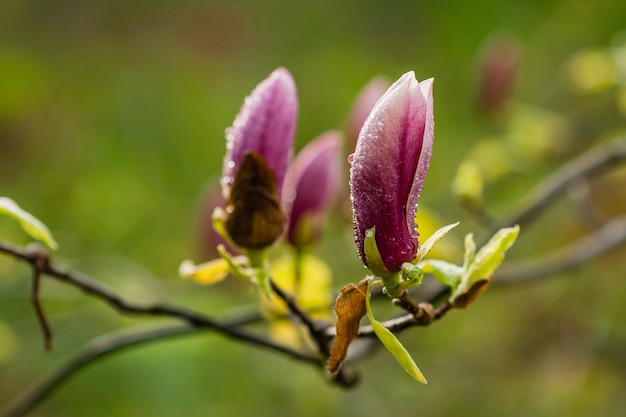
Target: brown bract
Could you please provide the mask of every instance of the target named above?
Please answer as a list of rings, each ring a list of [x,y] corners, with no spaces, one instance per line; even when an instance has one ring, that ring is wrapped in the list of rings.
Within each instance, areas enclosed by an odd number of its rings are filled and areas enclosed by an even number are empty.
[[[456,297],[453,302],[454,307],[459,308],[465,308],[474,301],[480,295],[491,285],[491,279],[487,279],[486,278],[474,282],[467,292]]]
[[[263,156],[255,152],[248,152],[244,157],[240,167],[235,177],[231,191],[229,203],[227,207],[227,217],[225,222],[226,230],[233,241],[242,248],[259,249],[267,247],[274,243],[281,234],[284,228],[285,218],[281,210],[280,201],[275,175],[265,160]]]
[[[334,309],[337,316],[336,333],[328,362],[328,368],[330,372],[334,374],[338,371],[346,357],[349,345],[357,336],[361,320],[366,313],[366,292],[368,284],[368,278],[364,278],[358,285],[352,284],[346,285],[339,293],[335,303]]]

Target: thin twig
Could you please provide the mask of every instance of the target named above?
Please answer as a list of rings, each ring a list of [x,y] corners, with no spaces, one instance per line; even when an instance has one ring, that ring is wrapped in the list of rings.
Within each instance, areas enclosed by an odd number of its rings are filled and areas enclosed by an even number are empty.
[[[395,318],[384,321],[382,323],[387,329],[394,333],[398,333],[408,328],[419,326],[428,326],[434,321],[438,320],[444,317],[453,307],[448,301],[445,301],[435,309],[433,309],[428,320],[424,320],[411,313]],[[364,338],[377,337],[371,325],[367,325],[360,327],[357,337]],[[325,333],[329,336],[334,336],[336,333],[336,328],[330,326]],[[423,309],[422,305],[427,303],[420,303],[420,307]]]
[[[606,218],[597,207],[593,203],[590,193],[590,189],[589,182],[585,180],[581,180],[572,184],[567,190],[569,198],[573,205],[574,212],[578,218],[580,224],[584,226],[587,230],[591,231],[602,226],[606,222]]]
[[[44,346],[45,351],[51,351],[53,344],[53,339],[52,330],[42,305],[40,297],[41,271],[43,268],[46,261],[45,257],[40,257],[33,263],[32,270],[32,275],[31,298],[36,314],[39,323],[42,331]]]
[[[146,306],[125,300],[109,289],[86,275],[59,267],[46,256],[43,263],[40,252],[22,248],[0,241],[0,251],[30,263],[38,275],[46,275],[71,285],[105,302],[120,312],[173,318],[187,322],[183,326],[106,340],[99,339],[86,346],[80,353],[28,391],[14,400],[5,412],[4,417],[21,416],[77,371],[98,358],[134,345],[162,339],[179,334],[184,334],[209,329],[229,337],[279,352],[297,360],[320,366],[320,358],[308,356],[245,331],[236,325],[237,320],[218,322],[200,313],[185,308],[155,304]],[[497,224],[492,231],[515,224],[525,225],[536,218],[573,184],[581,179],[588,178],[606,171],[626,159],[626,138],[600,146],[582,155],[563,167],[531,192],[514,214]],[[626,241],[626,215],[611,221],[590,235],[535,263],[525,263],[499,271],[496,275],[495,283],[507,283],[533,280],[546,277],[579,265],[619,245]],[[327,340],[333,337],[336,331],[332,326],[322,329],[316,327],[315,322],[293,302],[289,309],[303,321],[320,346],[320,352],[327,350]],[[414,313],[383,322],[390,331],[399,332],[409,327],[430,324],[416,319]],[[444,301],[432,313],[434,321],[441,318],[453,307]],[[347,387],[354,383],[355,379],[346,373],[335,381]],[[374,333],[370,326],[362,326],[359,337],[371,337]],[[445,290],[443,286],[441,291],[435,292],[430,301],[440,298]],[[283,298],[289,305],[292,298],[283,291]]]
[[[589,235],[539,260],[515,263],[508,263],[497,272],[493,283],[499,285],[531,281],[546,278],[579,266],[626,242],[626,214],[613,219]]]
[[[288,307],[290,312],[296,316],[306,327],[310,335],[314,340],[318,346],[318,348],[323,355],[327,357],[329,353],[327,342],[324,336],[324,331],[319,329],[315,322],[308,313],[301,308],[296,301],[295,298],[283,290],[271,279],[270,283],[272,290],[279,297],[283,300]]]
[[[309,334],[314,341],[321,356],[320,365],[324,367],[330,355],[330,350],[326,330],[330,325],[320,326],[313,320],[309,314],[300,307],[294,297],[283,290],[271,279],[270,284],[273,291],[279,297],[286,303],[291,313],[295,315],[304,324],[307,329]],[[344,367],[332,376],[332,381],[344,387],[352,387],[358,382],[359,378],[357,374],[352,373]]]
[[[38,272],[76,287],[88,294],[105,302],[120,312],[173,318],[185,321],[187,325],[184,330],[160,330],[143,335],[135,335],[106,343],[100,341],[95,352],[88,346],[84,351],[55,373],[42,379],[36,386],[14,401],[7,409],[6,416],[17,416],[31,408],[48,394],[59,384],[88,363],[92,362],[104,354],[120,350],[128,345],[154,341],[171,334],[186,333],[208,329],[232,338],[278,352],[301,362],[305,362],[320,368],[324,368],[324,362],[317,356],[311,356],[243,330],[239,325],[256,320],[258,316],[245,315],[240,318],[226,319],[222,322],[216,321],[200,313],[180,307],[155,304],[145,306],[125,300],[106,287],[86,275],[59,267],[50,259],[47,253],[38,247],[21,248],[6,242],[0,242],[0,251],[30,263]],[[333,382],[345,387],[351,387],[358,381],[357,376],[346,371],[334,376]]]
[[[285,346],[277,344],[267,339],[244,330],[237,326],[223,324],[201,313],[181,307],[156,304],[150,305],[142,305],[125,300],[106,287],[86,275],[70,270],[64,269],[58,266],[48,258],[39,272],[78,288],[88,294],[105,302],[120,312],[124,313],[166,317],[182,320],[197,328],[211,329],[228,337],[264,347],[279,352],[299,361],[311,362],[311,357]],[[6,242],[0,242],[0,251],[26,261],[32,265],[39,261],[42,255],[40,249],[36,250],[32,248],[21,248]]]
[[[621,245],[626,243],[626,214],[610,221],[593,233],[574,242],[537,261],[528,261],[515,264],[508,264],[496,271],[493,281],[493,285],[502,285],[516,283],[528,282],[555,276],[562,272],[575,268]],[[397,333],[411,327],[426,325],[418,321],[412,313],[382,322],[390,331]],[[437,308],[434,313],[434,320],[440,319],[453,307],[446,301]],[[371,326],[362,326],[357,337],[371,337],[375,335]],[[441,286],[441,291],[435,293],[431,296],[431,300],[438,299],[443,292],[447,291],[447,287]],[[332,327],[326,330],[326,335],[331,338],[336,332],[336,328]]]

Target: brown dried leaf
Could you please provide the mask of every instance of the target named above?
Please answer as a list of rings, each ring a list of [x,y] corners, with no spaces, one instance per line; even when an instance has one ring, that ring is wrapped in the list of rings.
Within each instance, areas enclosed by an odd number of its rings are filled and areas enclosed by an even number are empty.
[[[262,155],[255,152],[247,152],[235,177],[230,196],[229,207],[227,208],[228,216],[225,222],[226,230],[233,241],[242,248],[255,249],[260,249],[271,245],[282,233],[285,221],[280,204],[280,199],[277,187],[275,175]]]
[[[328,368],[330,372],[334,374],[338,371],[346,357],[349,345],[357,337],[361,319],[366,315],[366,292],[368,284],[368,279],[366,278],[357,285],[353,284],[346,285],[339,293],[335,302],[334,310],[337,316],[337,320],[336,327],[337,333],[333,343],[328,363]]]

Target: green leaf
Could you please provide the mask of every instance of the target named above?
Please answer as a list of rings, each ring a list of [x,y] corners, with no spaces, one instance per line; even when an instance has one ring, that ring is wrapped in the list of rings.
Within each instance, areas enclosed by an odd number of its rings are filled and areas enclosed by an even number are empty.
[[[494,271],[501,263],[504,259],[505,254],[515,241],[519,233],[519,226],[508,228],[504,228],[498,231],[476,254],[472,262],[467,270],[469,286],[479,279],[491,277]]]
[[[385,328],[383,324],[376,320],[373,316],[370,301],[370,295],[372,286],[381,284],[381,281],[374,281],[368,286],[366,296],[366,305],[368,318],[373,328],[376,335],[385,347],[405,370],[410,375],[418,381],[425,384],[427,383],[425,378],[408,352],[392,332]]]
[[[446,261],[440,260],[428,260],[421,264],[426,270],[428,272],[432,272],[437,280],[443,284],[449,286],[454,290],[460,283],[464,272],[464,268]]]
[[[58,246],[47,226],[25,210],[21,209],[17,203],[11,199],[6,197],[0,197],[0,214],[6,215],[17,221],[25,232],[27,233],[33,238],[42,242],[50,248],[55,250]]]
[[[506,252],[512,245],[515,241],[519,233],[519,226],[516,226],[508,228],[504,228],[495,233],[492,237],[473,257],[467,255],[467,252],[472,252],[472,246],[466,247],[466,259],[471,259],[471,263],[465,269],[461,282],[450,298],[450,302],[454,303],[454,300],[468,292],[477,281],[484,280],[491,281],[493,273],[503,260]],[[473,243],[473,239],[468,240],[466,237],[466,246],[470,240]]]
[[[455,223],[444,226],[439,229],[428,238],[420,247],[416,256],[414,263],[421,261],[424,257],[450,230],[457,226],[460,222]]]
[[[464,257],[463,268],[466,269],[471,265],[474,259],[476,252],[476,244],[473,238],[473,234],[471,233],[466,235],[464,243],[465,249]]]

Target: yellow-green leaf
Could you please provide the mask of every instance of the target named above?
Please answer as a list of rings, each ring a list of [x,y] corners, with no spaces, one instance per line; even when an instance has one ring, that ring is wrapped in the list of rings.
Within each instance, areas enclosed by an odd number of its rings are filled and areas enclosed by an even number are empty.
[[[434,211],[420,202],[419,208],[416,212],[414,221],[419,235],[422,239],[433,235],[445,224],[438,214],[437,215]],[[428,252],[429,258],[448,259],[452,259],[456,258],[460,255],[459,250],[458,243],[455,236],[447,236],[447,239],[438,241],[436,245]],[[424,242],[422,246],[426,243]]]
[[[428,254],[433,247],[452,229],[457,226],[461,222],[455,222],[457,223],[450,224],[440,228],[428,238],[425,242],[421,244],[415,259],[414,262],[418,262],[422,260],[426,254]]]
[[[463,276],[459,285],[450,297],[450,301],[454,304],[456,299],[463,296],[473,288],[474,284],[480,281],[486,281],[490,284],[493,273],[503,260],[506,252],[512,245],[515,241],[519,233],[519,226],[500,229],[473,257],[466,255],[466,262],[470,259],[470,263],[465,270]],[[468,245],[470,252],[473,250],[472,239],[466,239],[466,246]],[[483,292],[486,287],[485,285],[481,285]]]
[[[429,260],[420,265],[424,268],[424,272],[432,273],[438,281],[445,285],[449,286],[453,289],[460,284],[464,269],[457,265],[441,260]]]
[[[0,214],[6,215],[17,221],[25,232],[27,233],[33,238],[42,242],[50,248],[55,250],[58,246],[47,226],[28,212],[20,208],[18,204],[10,198],[4,197],[0,197]]]
[[[366,296],[366,305],[368,318],[373,328],[376,335],[386,348],[394,357],[397,361],[405,370],[410,375],[419,382],[426,384],[427,381],[408,352],[392,332],[385,328],[383,324],[374,318],[370,302],[370,294],[372,286],[381,284],[381,281],[374,281],[368,286]]]
[[[473,263],[476,252],[476,244],[473,238],[473,234],[470,233],[466,235],[464,242],[465,250],[464,257],[463,268],[466,269]]]
[[[229,264],[226,260],[219,258],[197,265],[195,265],[191,260],[186,260],[182,262],[179,268],[179,274],[184,278],[190,278],[202,285],[211,285],[221,281],[227,276],[231,269]]]
[[[468,284],[471,285],[476,281],[485,278],[490,278],[496,268],[500,265],[504,258],[506,252],[515,241],[519,233],[519,225],[513,227],[500,229],[475,255],[473,261],[467,270],[468,278]]]

